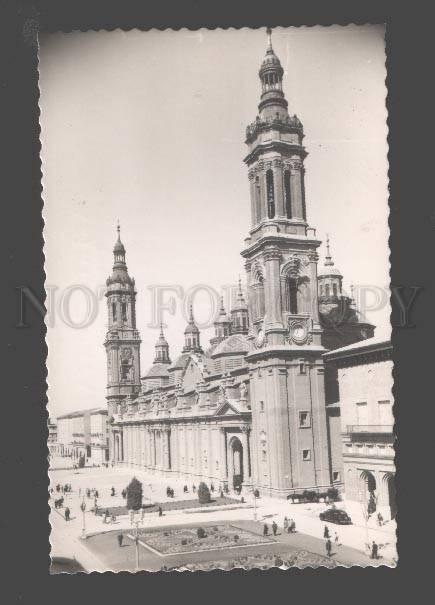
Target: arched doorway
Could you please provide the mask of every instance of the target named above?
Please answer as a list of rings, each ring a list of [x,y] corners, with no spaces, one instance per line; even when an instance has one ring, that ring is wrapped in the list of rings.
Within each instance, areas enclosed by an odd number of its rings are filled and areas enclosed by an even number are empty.
[[[234,490],[242,485],[244,479],[243,472],[243,447],[241,441],[236,437],[232,437],[230,444],[231,465],[232,473],[232,483]]]

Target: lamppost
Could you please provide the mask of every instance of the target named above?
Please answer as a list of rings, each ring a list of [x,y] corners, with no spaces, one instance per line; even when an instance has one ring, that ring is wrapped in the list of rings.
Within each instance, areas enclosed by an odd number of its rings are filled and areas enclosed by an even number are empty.
[[[369,534],[368,525],[369,514],[368,509],[368,502],[365,491],[360,490],[362,491],[359,491],[359,499],[363,516],[365,522],[366,536],[366,549],[369,550],[370,548]]]
[[[254,499],[254,521],[257,521],[257,504],[258,490],[257,490],[254,485],[253,491]]]
[[[140,519],[136,520],[133,513],[131,518],[131,522],[132,528],[134,525],[134,531],[135,553],[135,572],[139,571],[139,545],[138,528],[141,521]]]
[[[82,533],[81,537],[82,539],[86,539],[86,530],[85,519],[86,505],[84,497],[83,500],[80,506],[80,508],[82,512],[83,518],[82,516],[83,521],[82,528]]]

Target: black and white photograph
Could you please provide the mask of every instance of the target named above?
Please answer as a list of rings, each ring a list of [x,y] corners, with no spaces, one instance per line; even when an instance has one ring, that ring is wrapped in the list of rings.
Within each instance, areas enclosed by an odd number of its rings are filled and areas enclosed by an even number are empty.
[[[45,266],[49,475],[50,573],[195,571],[397,566],[394,412],[391,330],[385,25],[365,25],[257,28],[43,32],[39,37],[39,99]]]

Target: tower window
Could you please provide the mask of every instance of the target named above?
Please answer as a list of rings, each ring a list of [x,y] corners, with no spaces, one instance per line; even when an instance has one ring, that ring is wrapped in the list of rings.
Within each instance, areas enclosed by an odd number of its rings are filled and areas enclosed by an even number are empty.
[[[122,315],[122,319],[125,323],[127,320],[127,314],[126,303],[122,303],[121,308]]]
[[[320,295],[323,296],[324,294],[324,286],[322,285],[320,285]]]
[[[333,295],[336,296],[337,296],[337,284],[334,283],[333,286]]]
[[[290,175],[290,172],[291,171],[287,170],[284,173],[284,183],[285,199],[285,203],[286,215],[288,219],[292,219],[291,200]]]
[[[310,461],[311,459],[311,450],[309,449],[306,449],[302,450],[302,457],[303,461]]]
[[[299,424],[300,428],[307,428],[311,426],[311,422],[310,413],[307,411],[302,411],[300,412],[299,413]]]
[[[330,288],[329,284],[326,284],[325,289],[325,293],[326,297],[329,297],[330,293]]]
[[[113,321],[116,321],[117,319],[117,313],[116,304],[114,301],[112,304],[112,311]]]
[[[290,278],[288,282],[288,289],[289,311],[292,314],[298,314],[298,291],[297,280],[294,278]]]
[[[266,178],[267,200],[267,206],[268,218],[270,219],[274,218],[275,214],[275,210],[274,187],[274,183],[273,172],[270,168],[266,173]]]

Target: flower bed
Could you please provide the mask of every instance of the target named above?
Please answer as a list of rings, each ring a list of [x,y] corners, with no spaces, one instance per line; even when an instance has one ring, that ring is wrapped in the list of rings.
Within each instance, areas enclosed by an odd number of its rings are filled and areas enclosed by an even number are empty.
[[[139,530],[139,539],[154,549],[165,555],[176,554],[184,552],[194,552],[239,546],[247,546],[274,542],[273,538],[267,538],[239,528],[228,524],[213,525],[215,526],[151,530]]]
[[[235,568],[242,568],[247,570],[254,569],[269,569],[275,567],[283,567],[288,568],[295,567],[299,568],[312,567],[316,568],[322,566],[330,568],[336,567],[337,563],[331,559],[305,551],[296,551],[298,552],[284,553],[278,555],[272,554],[267,554],[249,555],[227,560],[220,560],[188,564],[183,566],[180,570],[195,571],[208,571],[218,569],[229,571]]]
[[[231,504],[240,503],[240,501],[233,498],[222,498],[218,497],[213,499],[208,503],[204,504],[200,504],[198,498],[194,499],[177,501],[177,500],[159,503],[155,503],[145,504],[145,513],[157,513],[160,505],[163,512],[173,510],[179,510],[195,508],[199,508],[217,506],[223,506]],[[101,507],[98,511],[98,515],[104,515],[106,510],[108,510],[110,515],[114,514],[116,516],[128,515],[128,511],[126,506],[115,506],[113,507]]]

